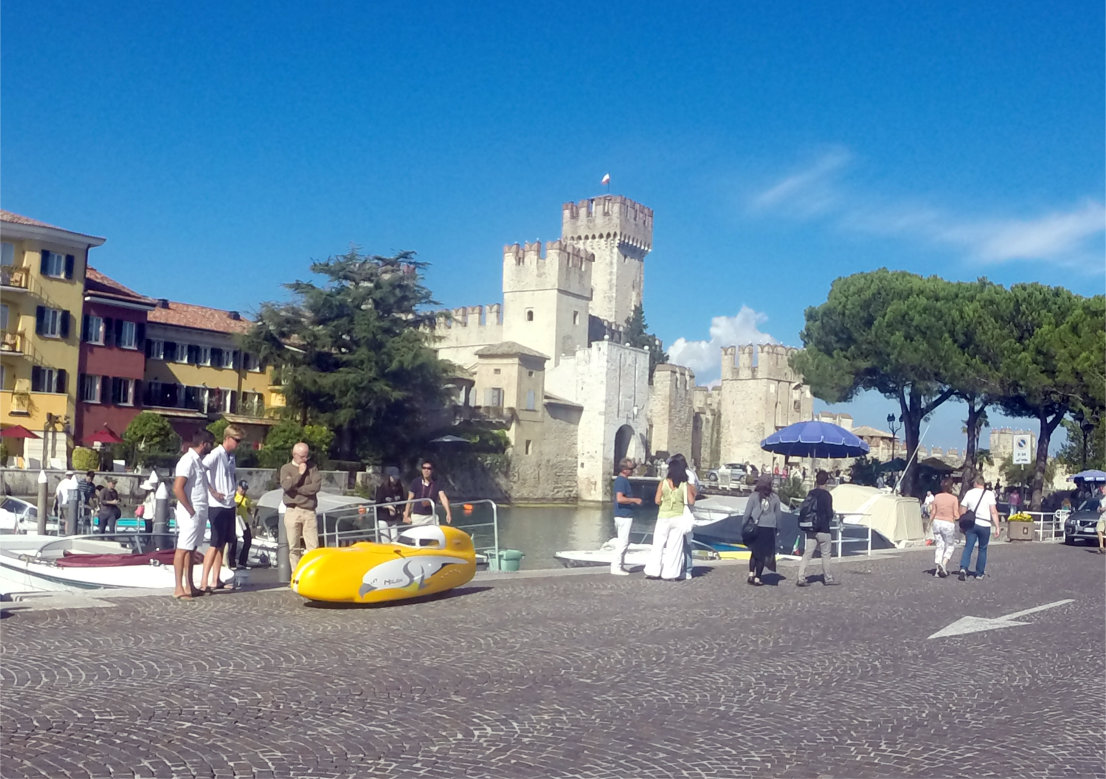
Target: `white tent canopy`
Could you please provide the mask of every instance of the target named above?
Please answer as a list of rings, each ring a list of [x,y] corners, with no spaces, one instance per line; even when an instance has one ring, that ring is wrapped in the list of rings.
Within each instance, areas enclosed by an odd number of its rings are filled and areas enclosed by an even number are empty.
[[[341,495],[319,492],[317,496],[318,500],[317,513],[325,514],[336,509],[359,504],[367,504],[372,502],[361,497]],[[277,508],[282,501],[283,489],[277,488],[264,493],[257,502],[258,506],[264,508]]]
[[[924,533],[919,500],[885,492],[876,488],[850,484],[841,484],[831,490],[835,512],[843,514],[847,523],[867,526],[901,548],[907,541],[922,541]]]

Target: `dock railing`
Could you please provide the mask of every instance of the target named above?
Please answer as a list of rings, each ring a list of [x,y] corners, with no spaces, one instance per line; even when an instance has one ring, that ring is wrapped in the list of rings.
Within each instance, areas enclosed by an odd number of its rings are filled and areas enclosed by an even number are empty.
[[[324,546],[345,546],[362,541],[370,541],[378,543],[392,543],[404,529],[414,525],[402,523],[403,508],[409,504],[425,502],[423,498],[406,501],[355,504],[328,511],[320,516],[323,526],[320,532],[320,544]],[[477,553],[486,555],[489,559],[499,560],[498,507],[490,498],[472,501],[466,501],[458,505],[451,504],[452,525],[471,535]],[[466,507],[473,507],[485,504],[490,506],[491,520],[482,522],[466,522],[463,518],[467,512]],[[385,524],[386,508],[395,508],[401,520],[396,525]],[[434,524],[443,524],[442,510],[438,503],[433,503]],[[490,535],[491,544],[481,544]]]

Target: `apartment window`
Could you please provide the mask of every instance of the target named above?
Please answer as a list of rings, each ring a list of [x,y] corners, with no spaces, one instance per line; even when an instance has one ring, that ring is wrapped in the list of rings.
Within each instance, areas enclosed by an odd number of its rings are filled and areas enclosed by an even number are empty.
[[[5,266],[14,266],[14,261],[15,249],[14,244],[8,242],[0,243],[0,265]]]
[[[32,366],[31,392],[60,393],[65,393],[67,385],[67,372],[62,370]]]
[[[9,308],[7,304],[0,304],[0,330],[7,331],[9,324]]]
[[[526,396],[526,410],[535,410],[535,390],[528,390]]]
[[[171,383],[155,382],[148,382],[146,385],[145,398],[146,405],[162,407],[180,407],[179,399],[180,385]]]
[[[102,377],[94,375],[85,374],[81,376],[80,385],[80,400],[87,403],[102,403]]]
[[[42,275],[57,278],[72,279],[75,262],[74,255],[65,255],[54,252],[43,250],[41,253],[41,258],[40,271]]]
[[[146,346],[146,356],[152,359],[165,360],[165,348],[166,344],[164,341],[153,339],[148,339]]]
[[[242,363],[245,370],[255,372],[260,372],[261,368],[260,358],[256,355],[248,352],[242,352]]]
[[[490,407],[502,407],[504,394],[502,388],[487,388],[484,394],[485,401],[484,405]]]
[[[111,400],[112,404],[122,406],[133,406],[135,395],[135,380],[128,378],[111,378]]]
[[[123,320],[116,320],[116,346],[120,348],[129,349],[137,349],[137,326],[135,322]]]
[[[260,393],[252,392],[243,392],[241,398],[241,403],[239,409],[239,413],[255,416],[261,416],[264,412],[264,406],[262,397]]]
[[[67,338],[69,334],[69,326],[70,314],[66,311],[39,306],[36,310],[36,334],[44,337],[57,338]]]
[[[103,318],[95,315],[85,315],[82,330],[82,340],[87,343],[100,345],[104,345],[105,341],[105,323]]]
[[[184,361],[190,364],[205,366],[211,366],[211,347],[188,344]]]

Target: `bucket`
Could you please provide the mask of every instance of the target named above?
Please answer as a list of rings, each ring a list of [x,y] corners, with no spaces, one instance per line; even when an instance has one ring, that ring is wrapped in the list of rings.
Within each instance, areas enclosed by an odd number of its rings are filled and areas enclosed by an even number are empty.
[[[503,549],[498,551],[498,559],[495,568],[500,571],[515,572],[519,571],[520,562],[524,555],[521,551],[510,549]]]

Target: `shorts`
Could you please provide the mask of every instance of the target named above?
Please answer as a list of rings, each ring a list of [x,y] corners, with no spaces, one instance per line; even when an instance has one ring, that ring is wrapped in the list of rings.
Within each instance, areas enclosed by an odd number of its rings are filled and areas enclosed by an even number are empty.
[[[178,534],[176,549],[182,550],[195,551],[202,543],[208,519],[208,510],[206,506],[196,507],[196,514],[190,517],[183,508],[178,507],[176,511],[176,521]]]
[[[211,528],[210,539],[210,546],[215,549],[219,549],[235,540],[235,520],[236,512],[234,508],[216,507],[210,507],[208,511]]]
[[[411,518],[411,525],[434,525],[439,524],[436,515],[432,514],[424,514],[412,513]]]
[[[1102,534],[1106,534],[1106,518],[1100,518],[1097,522],[1095,527],[1096,533]]]

